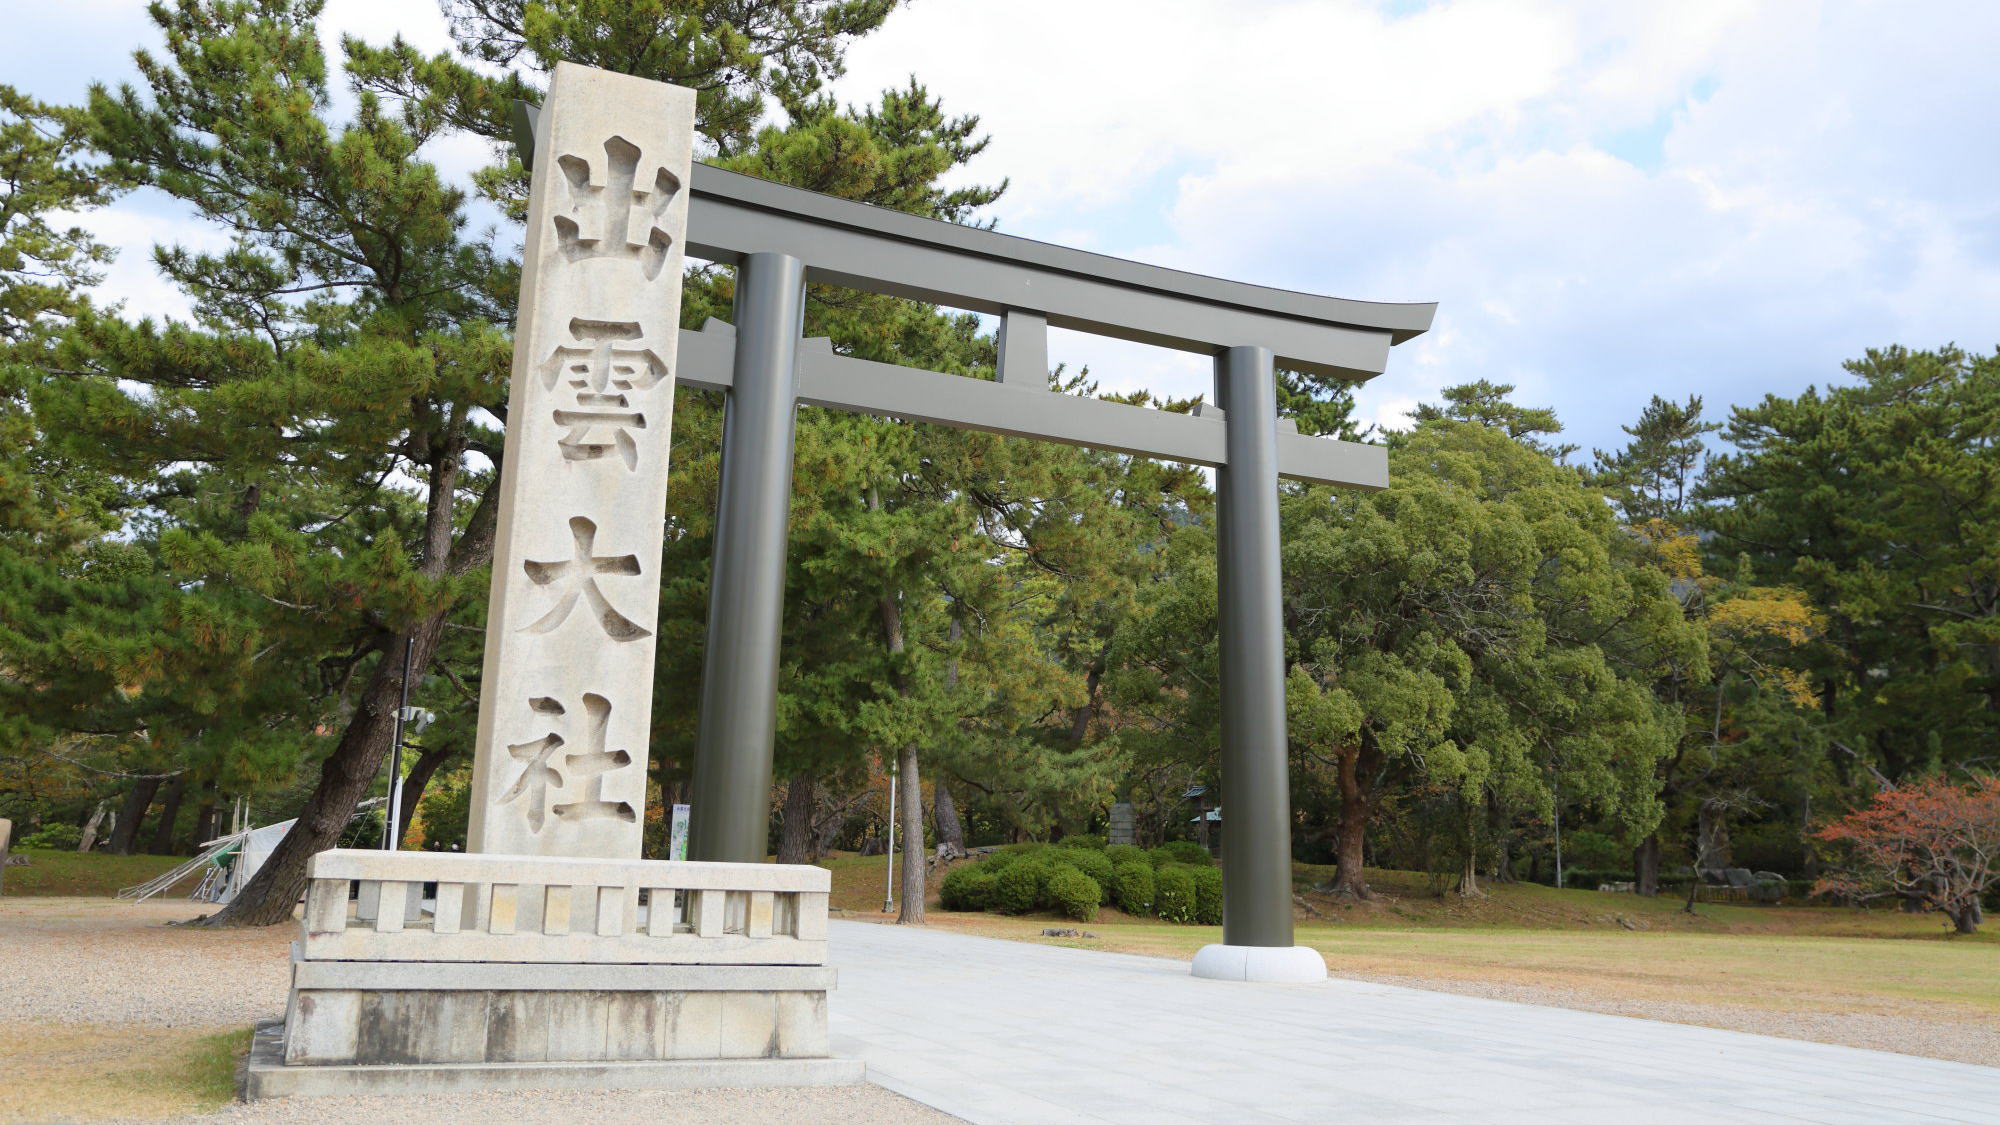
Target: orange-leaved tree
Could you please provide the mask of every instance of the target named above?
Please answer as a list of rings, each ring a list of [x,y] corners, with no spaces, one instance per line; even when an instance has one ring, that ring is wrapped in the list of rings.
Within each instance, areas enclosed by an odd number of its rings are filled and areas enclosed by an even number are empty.
[[[1940,775],[1879,792],[1870,804],[1821,829],[1816,836],[1842,851],[1844,862],[1838,872],[1821,879],[1814,890],[1856,900],[1893,896],[1924,910],[1945,912],[1957,933],[1972,934],[1983,919],[1981,897],[2000,882],[2000,776],[1981,777],[1962,785]]]

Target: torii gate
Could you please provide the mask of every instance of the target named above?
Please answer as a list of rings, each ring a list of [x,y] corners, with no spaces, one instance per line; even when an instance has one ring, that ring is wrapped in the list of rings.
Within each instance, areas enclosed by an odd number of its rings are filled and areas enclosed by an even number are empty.
[[[626,373],[619,387],[680,381],[727,395],[689,857],[760,864],[765,861],[796,406],[806,404],[1213,466],[1217,471],[1223,785],[1231,815],[1224,857],[1224,940],[1196,956],[1195,975],[1242,980],[1316,980],[1326,974],[1319,954],[1293,944],[1278,478],[1368,489],[1387,487],[1387,453],[1380,447],[1304,435],[1277,414],[1274,365],[1363,382],[1386,369],[1389,349],[1428,330],[1437,306],[1349,301],[1200,276],[846,201],[693,163],[684,177],[630,134],[648,131],[636,120],[596,149],[609,173],[560,139],[555,160],[535,148],[562,124],[522,104],[515,139],[541,193],[558,168],[570,180],[572,203],[631,192],[634,228],[622,214],[594,239],[554,219],[571,262],[614,246],[651,270],[678,268],[682,250],[738,269],[734,326],[714,320],[672,342],[679,287],[660,276],[645,329],[570,319],[570,346],[518,343],[515,385],[519,396],[529,347],[551,351],[551,366],[582,356]],[[998,380],[988,381],[839,356],[825,339],[801,339],[805,287],[811,281],[995,315],[1001,319]],[[1045,332],[1053,326],[1214,356],[1217,406],[1184,415],[1050,392]],[[647,595],[611,600],[585,575],[653,573],[659,542],[645,555],[593,555],[594,523],[571,519],[575,551],[567,562],[526,562],[528,581],[545,585],[572,567],[579,582],[559,609],[587,596],[615,641],[651,635],[614,604],[657,610]],[[498,806],[498,736],[483,705],[473,849],[536,850],[521,831],[480,828]],[[634,80],[561,63],[549,98],[576,97],[571,115],[602,130],[612,111],[585,87]],[[638,465],[630,434],[584,431],[583,411],[556,411],[556,424],[573,426],[563,456],[595,459],[616,452]],[[603,741],[611,703],[585,695],[593,747],[579,768],[600,779],[619,765]],[[507,747],[526,781],[554,748],[544,740]],[[645,437],[659,446],[659,491],[664,497],[664,426]],[[496,557],[496,603],[511,558]],[[684,248],[673,229],[685,196]],[[629,825],[638,806],[626,801],[615,810]],[[554,805],[556,816],[603,801]],[[563,714],[555,700],[537,699],[546,715]]]

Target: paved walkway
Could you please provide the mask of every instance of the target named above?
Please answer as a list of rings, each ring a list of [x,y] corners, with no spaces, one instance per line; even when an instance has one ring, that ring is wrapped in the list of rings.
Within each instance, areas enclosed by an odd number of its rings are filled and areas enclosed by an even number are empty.
[[[1341,980],[1310,986],[1262,986],[1195,980],[1185,963],[854,922],[834,922],[830,958],[841,976],[830,1007],[834,1052],[867,1060],[870,1079],[896,1092],[977,1123],[1407,1121],[1570,1123],[2000,1121],[2000,1069],[1696,1027]]]

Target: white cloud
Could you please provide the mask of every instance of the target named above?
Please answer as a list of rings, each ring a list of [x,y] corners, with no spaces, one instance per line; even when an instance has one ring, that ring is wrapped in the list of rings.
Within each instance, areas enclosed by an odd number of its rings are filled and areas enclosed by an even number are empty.
[[[1838,377],[1838,361],[1884,343],[1989,347],[2000,341],[2000,207],[1991,188],[2000,165],[2000,73],[1985,56],[2000,33],[2000,5],[1980,0],[1913,5],[1874,0],[1679,0],[1666,4],[1493,0],[1376,4],[1353,0],[1012,0],[917,0],[852,48],[841,97],[859,103],[917,73],[954,113],[978,113],[994,144],[963,178],[1013,181],[995,212],[1006,231],[1209,273],[1360,299],[1440,301],[1435,330],[1392,353],[1390,371],[1361,392],[1361,417],[1389,423],[1448,384],[1482,377],[1518,383],[1524,400],[1555,405],[1583,444],[1609,445],[1650,394],[1705,393],[1712,409]],[[93,0],[24,10],[21,36],[0,45],[0,71],[41,97],[78,98],[85,77],[121,78],[131,46],[152,38],[135,5]],[[136,312],[170,312],[178,299],[151,270],[153,240],[220,245],[214,232],[138,198],[87,222],[126,250],[106,288]],[[1058,332],[1052,356],[1089,367],[1106,387],[1188,395],[1207,389],[1204,358]],[[428,51],[446,46],[446,26],[431,0],[330,0],[325,31],[383,42],[398,32]],[[455,141],[427,153],[457,178],[487,159],[483,142]]]
[[[953,112],[980,113],[995,142],[969,176],[1014,181],[996,212],[1009,232],[1074,241],[1077,230],[1109,231],[1092,248],[1203,272],[1364,299],[1440,301],[1436,330],[1392,354],[1390,372],[1361,392],[1362,417],[1387,421],[1451,383],[1482,377],[1518,383],[1523,400],[1555,405],[1584,444],[1609,445],[1650,394],[1705,393],[1712,410],[1839,377],[1839,361],[1882,343],[1995,345],[2000,332],[2000,206],[1992,201],[2000,79],[1984,57],[2000,26],[2000,4],[1700,2],[1642,4],[1447,2],[1396,17],[1363,3],[1016,3],[998,20],[973,0],[923,0],[854,49],[843,95],[857,102],[914,67]],[[1083,343],[1109,386],[1159,378],[1183,393],[1197,370]]]

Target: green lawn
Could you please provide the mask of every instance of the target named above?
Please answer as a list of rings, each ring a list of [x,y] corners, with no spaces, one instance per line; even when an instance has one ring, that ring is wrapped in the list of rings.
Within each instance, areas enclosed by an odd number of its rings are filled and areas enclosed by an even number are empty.
[[[1378,901],[1347,904],[1308,892],[1328,871],[1301,865],[1296,874],[1305,899],[1321,917],[1298,911],[1297,941],[1322,951],[1335,973],[1526,986],[1583,993],[1600,1000],[1674,1001],[1793,1012],[1877,1013],[1931,1019],[1988,1021],[2000,1016],[2000,922],[1971,939],[1951,936],[1940,917],[1795,904],[1772,906],[1703,904],[1687,915],[1680,900],[1557,889],[1533,884],[1491,885],[1482,899],[1434,894],[1423,875],[1370,870]],[[1095,938],[1043,938],[1042,928],[1080,925],[1051,915],[1010,916],[944,912],[933,900],[926,913],[933,926],[1000,938],[1181,958],[1220,938],[1220,930],[1133,918],[1108,909],[1082,927]],[[881,857],[831,859],[835,903],[862,920],[879,920],[884,870]]]
[[[114,896],[120,889],[144,883],[185,862],[188,857],[139,855],[131,856],[30,849],[13,852],[30,860],[27,865],[6,867],[1,892],[8,898],[36,896]],[[170,893],[188,894],[200,877],[198,871]]]

